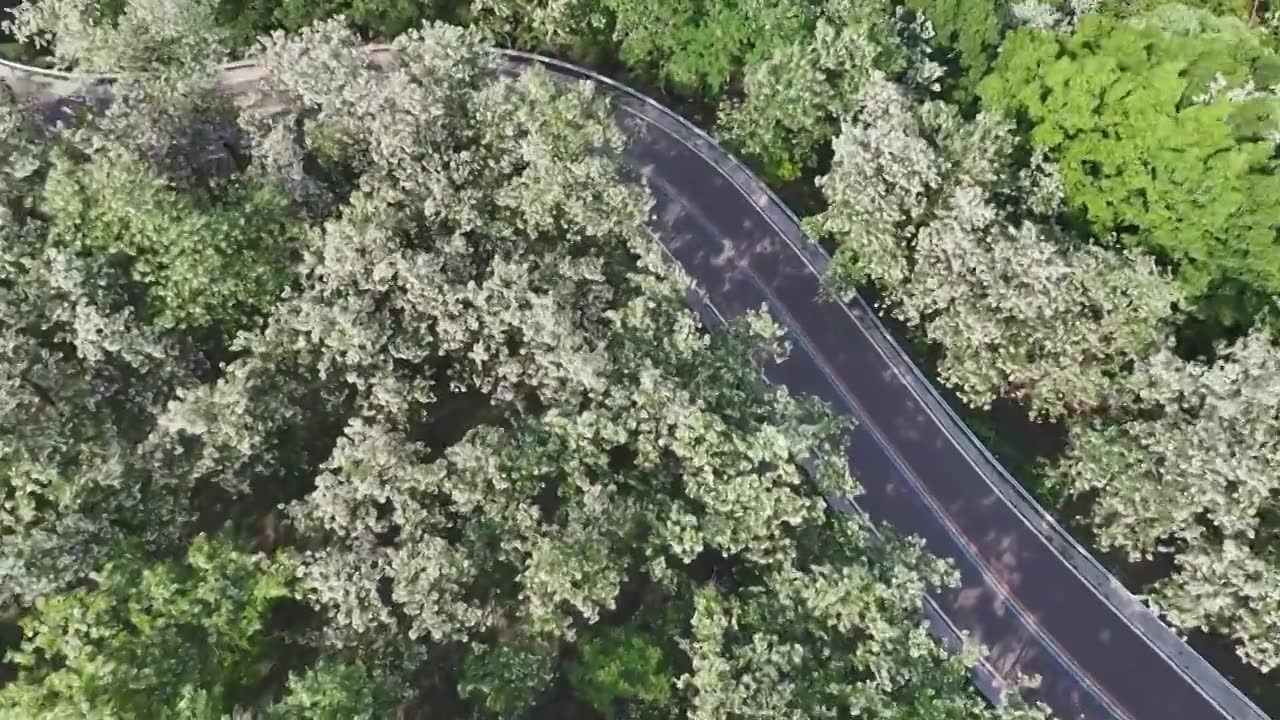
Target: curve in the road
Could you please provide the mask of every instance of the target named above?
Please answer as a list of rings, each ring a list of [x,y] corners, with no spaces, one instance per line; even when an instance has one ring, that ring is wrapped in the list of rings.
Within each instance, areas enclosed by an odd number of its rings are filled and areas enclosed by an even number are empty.
[[[954,647],[963,632],[990,650],[974,674],[979,688],[997,703],[1005,680],[1020,675],[1040,676],[1040,685],[1029,694],[1049,705],[1058,717],[1091,720],[1267,720],[1264,714],[1142,605],[1064,531],[1007,473],[949,408],[860,297],[841,303],[820,292],[830,258],[804,235],[797,217],[756,177],[692,124],[649,98],[589,70],[544,57],[508,51],[513,66],[539,64],[563,77],[594,82],[615,95],[618,120],[632,138],[627,161],[646,179],[655,200],[653,227],[666,250],[700,288],[692,303],[709,326],[766,304],[792,340],[793,352],[785,362],[765,370],[767,378],[795,392],[815,395],[858,422],[846,448],[849,462],[865,493],[855,500],[835,499],[838,509],[864,513],[904,534],[920,535],[934,554],[951,559],[960,571],[960,587],[925,598],[925,615],[941,641]],[[102,97],[106,83],[0,62],[0,78],[20,94],[48,100],[77,94]],[[263,75],[251,62],[226,67],[219,83],[234,92],[251,90]],[[394,62],[384,47],[370,49],[376,63]]]

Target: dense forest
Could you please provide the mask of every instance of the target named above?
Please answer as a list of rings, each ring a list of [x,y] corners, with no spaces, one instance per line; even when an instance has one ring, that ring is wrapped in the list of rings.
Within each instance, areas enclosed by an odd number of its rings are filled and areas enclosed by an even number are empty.
[[[13,104],[3,114],[2,276],[0,600],[21,634],[10,638],[0,714],[6,717],[478,717],[721,717],[1042,718],[1038,709],[989,710],[967,679],[972,653],[951,655],[929,635],[919,611],[922,592],[950,581],[951,572],[914,542],[828,511],[822,496],[857,492],[836,444],[844,428],[821,407],[763,384],[758,367],[785,352],[779,330],[761,313],[708,336],[684,304],[685,283],[663,257],[647,226],[650,199],[618,166],[623,140],[606,103],[587,88],[560,87],[541,73],[502,79],[495,54],[478,34],[445,25],[403,33],[395,42],[399,68],[384,74],[365,63],[361,39],[332,22],[254,48],[270,75],[266,104],[238,104],[205,81],[219,58],[211,16],[176,17],[168,28],[146,13],[166,5],[128,5],[118,27],[79,47],[96,61],[147,66],[150,77],[121,84],[110,109],[53,129]]]
[[[1221,637],[1260,678],[1280,673],[1280,365],[1275,298],[1280,286],[1280,18],[1264,1],[1004,3],[993,0],[27,0],[9,27],[19,52],[62,67],[126,72],[121,103],[50,135],[18,106],[0,118],[1,360],[0,599],[13,628],[0,710],[22,715],[92,707],[126,717],[147,706],[202,717],[243,709],[291,717],[422,712],[443,716],[809,717],[948,718],[985,712],[965,683],[964,657],[948,657],[925,634],[915,613],[920,592],[949,576],[916,545],[825,514],[820,494],[856,488],[830,449],[843,431],[820,408],[760,385],[757,365],[784,350],[763,315],[712,336],[699,331],[644,225],[647,198],[617,167],[618,137],[601,99],[542,79],[496,80],[488,44],[534,49],[578,60],[648,89],[705,126],[804,209],[810,235],[833,252],[832,292],[870,291],[1025,483],[1112,561],[1145,571],[1134,587],[1177,629]],[[219,61],[259,57],[285,107],[241,107],[202,84]],[[366,39],[392,40],[405,62],[393,74],[373,74],[355,49]],[[1041,457],[1017,446],[1029,431],[1060,445]]]

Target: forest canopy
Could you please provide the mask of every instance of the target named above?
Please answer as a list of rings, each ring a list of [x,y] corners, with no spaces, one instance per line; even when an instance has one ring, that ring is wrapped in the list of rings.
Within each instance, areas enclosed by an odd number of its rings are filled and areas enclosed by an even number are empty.
[[[23,113],[3,115],[10,479],[3,531],[24,538],[0,564],[10,604],[77,587],[132,537],[145,549],[121,554],[180,564],[197,533],[271,537],[272,557],[288,558],[315,674],[279,667],[258,683],[279,698],[286,683],[323,698],[325,683],[363,683],[407,649],[356,650],[370,636],[491,633],[463,665],[467,681],[429,676],[463,703],[492,692],[495,677],[510,681],[492,702],[518,704],[526,689],[572,687],[577,699],[692,708],[695,629],[745,627],[781,609],[746,600],[730,613],[702,595],[748,536],[784,542],[797,559],[826,546],[828,520],[809,505],[818,495],[798,473],[797,457],[820,457],[838,435],[819,410],[757,387],[741,357],[779,350],[776,332],[758,320],[708,338],[680,319],[678,282],[645,249],[644,197],[612,164],[621,142],[597,99],[545,83],[493,89],[485,45],[534,49],[575,60],[648,91],[704,126],[808,215],[807,230],[833,255],[828,287],[836,295],[863,293],[899,325],[922,366],[1025,484],[1170,624],[1211,647],[1233,647],[1240,664],[1228,669],[1273,693],[1280,663],[1280,17],[1272,3],[1251,0],[23,0],[11,28],[21,47],[60,67],[160,74],[158,81],[131,84],[130,102],[59,136],[37,142]],[[442,494],[440,477],[507,477],[515,468],[559,468],[579,408],[591,409],[600,439],[647,426],[648,444],[613,453],[604,439],[552,483],[523,469],[513,496],[537,499],[537,518]],[[487,592],[514,604],[539,572],[568,572],[566,544],[583,549],[585,576],[540,601],[539,631],[561,633],[550,665],[546,645],[492,645],[494,627],[474,584],[499,556],[507,574]],[[453,45],[464,70],[372,79],[352,49],[362,40],[423,41],[412,29],[435,19],[470,28]],[[712,523],[699,499],[679,487],[740,488],[713,473],[748,467],[737,441],[783,431],[751,530]],[[260,55],[291,102],[278,113],[236,108],[200,88],[218,62]],[[669,465],[663,430],[630,395],[652,378],[623,373],[629,362],[662,369],[661,407],[698,407],[694,453]],[[607,608],[660,585],[681,611],[662,620]],[[580,478],[648,471],[666,483],[592,479],[611,489],[587,506],[560,492]],[[255,38],[328,18],[355,31],[338,43],[333,26],[306,41]],[[686,337],[688,352],[667,364],[639,339]],[[663,521],[609,529],[582,522],[599,511]],[[499,555],[493,528],[524,528],[517,555]],[[686,644],[662,645],[658,622],[676,622]],[[755,565],[746,587],[783,587]],[[381,118],[435,108],[422,125]],[[425,567],[414,543],[437,543]]]
[[[119,84],[111,108],[52,129],[26,106],[4,105],[0,226],[0,403],[0,603],[21,618],[0,713],[17,716],[94,714],[208,717],[248,711],[268,717],[518,717],[583,712],[605,717],[1041,717],[1037,709],[991,710],[967,681],[973,653],[951,654],[931,637],[919,612],[923,592],[950,582],[953,573],[914,542],[827,509],[823,496],[857,492],[839,449],[845,427],[820,406],[762,383],[759,366],[787,352],[779,329],[761,312],[708,335],[684,303],[687,281],[664,258],[647,224],[650,200],[619,163],[624,142],[604,98],[536,71],[508,79],[480,34],[438,24],[396,38],[394,69],[371,66],[358,36],[331,22],[264,40],[255,53],[267,73],[258,104],[227,97],[208,84],[197,65]]]

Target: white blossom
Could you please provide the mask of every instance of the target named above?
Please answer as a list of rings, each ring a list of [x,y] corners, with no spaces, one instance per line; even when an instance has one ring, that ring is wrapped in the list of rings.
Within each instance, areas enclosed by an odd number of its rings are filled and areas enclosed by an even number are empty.
[[[1134,558],[1153,556],[1156,552],[1175,552],[1175,572],[1154,590],[1154,601],[1181,627],[1207,627],[1239,639],[1241,657],[1265,671],[1280,665],[1277,625],[1280,621],[1280,597],[1274,592],[1278,566],[1267,550],[1280,482],[1280,354],[1267,331],[1257,330],[1232,345],[1221,348],[1213,363],[1183,360],[1165,350],[1142,362],[1131,382],[1133,398],[1123,397],[1116,404],[1134,409],[1131,416],[1072,426],[1069,452],[1055,471],[1056,479],[1072,492],[1097,494],[1092,519],[1103,547],[1122,549]]]
[[[829,236],[838,243],[830,280],[841,291],[870,282],[884,292],[884,305],[944,350],[939,375],[969,404],[983,408],[1000,396],[1023,399],[1037,416],[1055,417],[1087,412],[1102,406],[1125,367],[1164,342],[1178,293],[1150,258],[1073,244],[1052,224],[1062,196],[1060,177],[1042,156],[1033,156],[1030,165],[1020,170],[1013,165],[1015,145],[1008,122],[984,114],[967,121],[953,108],[935,101],[915,105],[903,89],[881,80],[864,89],[857,119],[849,120],[835,143],[831,172],[818,181],[829,203],[828,210],[807,222],[813,234]]]

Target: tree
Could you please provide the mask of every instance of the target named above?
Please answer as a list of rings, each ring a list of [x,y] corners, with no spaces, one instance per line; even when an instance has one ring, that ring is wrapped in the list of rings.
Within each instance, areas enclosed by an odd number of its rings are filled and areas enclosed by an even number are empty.
[[[103,73],[153,71],[159,67],[187,68],[196,73],[208,70],[226,57],[226,32],[216,21],[214,0],[121,0],[103,3],[92,0],[25,0],[14,10],[14,19],[5,21],[6,27],[18,41],[49,48],[59,65],[74,66],[78,71]]]
[[[1179,2],[1171,0],[1126,0],[1118,3],[1102,6],[1104,11],[1128,18],[1162,13],[1179,14],[1185,9],[1203,17],[1236,21],[1245,21],[1270,20],[1273,14],[1267,5],[1249,0],[1190,0]]]
[[[1246,325],[1268,296],[1280,289],[1280,248],[1275,241],[1280,212],[1269,199],[1280,192],[1274,158],[1277,100],[1252,88],[1268,88],[1280,79],[1280,60],[1257,36],[1238,24],[1201,17],[1198,26],[1172,25],[1175,16],[1164,13],[1137,23],[1101,16],[1088,17],[1068,36],[1023,29],[1008,36],[995,68],[980,90],[985,108],[1016,115],[1029,125],[1031,145],[1051,153],[1061,170],[1069,206],[1102,235],[1113,233],[1126,245],[1146,248],[1177,268],[1179,281],[1215,322]]]
[[[613,0],[470,0],[469,14],[476,26],[493,31],[506,39],[508,44],[518,47],[567,51],[574,58],[599,60],[617,57],[617,48],[612,33],[613,18],[611,10]]]
[[[271,720],[375,720],[394,716],[400,693],[383,679],[372,673],[360,663],[346,663],[334,657],[324,657],[302,672],[290,675],[285,693],[281,700],[268,706],[265,716]]]
[[[81,576],[100,561],[102,552],[130,529],[148,544],[163,542],[189,522],[185,482],[150,464],[136,452],[151,426],[152,412],[178,388],[193,381],[185,361],[193,359],[190,349],[138,321],[135,311],[122,301],[121,288],[99,285],[90,264],[61,248],[45,246],[39,233],[48,226],[36,217],[29,197],[0,212],[0,366],[3,418],[0,422],[0,537],[4,538],[0,552],[0,603],[26,603]]]
[[[977,84],[988,72],[999,48],[1005,29],[1002,15],[1008,12],[1007,4],[993,0],[909,0],[905,4],[928,19],[935,34],[933,44],[953,68],[949,84],[953,99],[961,103],[971,100]]]
[[[62,153],[53,159],[39,208],[53,218],[48,242],[69,251],[128,268],[119,284],[138,283],[148,287],[144,308],[148,319],[163,329],[183,325],[200,327],[222,322],[229,333],[270,307],[291,279],[291,251],[300,244],[288,224],[287,199],[273,187],[244,178],[227,182],[227,191],[205,199],[178,192],[148,164],[116,147],[96,152],[87,162],[77,162]]]
[[[20,668],[18,679],[0,690],[0,711],[16,717],[67,717],[79,715],[110,717],[170,714],[199,717],[222,714],[255,701],[254,690],[264,679],[271,664],[279,661],[280,650],[267,625],[271,610],[291,594],[288,565],[240,552],[228,538],[195,538],[184,560],[151,564],[135,547],[121,546],[96,576],[93,585],[41,600],[24,622],[24,640],[19,651],[10,655]]]
[[[745,67],[750,67],[766,57],[775,49],[811,34],[817,16],[814,4],[797,0],[770,1],[756,0],[611,0],[605,4],[611,9],[620,57],[631,66],[654,68],[658,77],[687,94],[700,94],[712,100],[719,98]]]
[[[285,189],[256,179],[258,170],[240,168],[215,131],[228,108],[207,89],[180,78],[120,86],[121,101],[104,114],[83,118],[73,127],[37,130],[36,114],[5,106],[7,178],[0,221],[0,381],[4,386],[4,436],[0,443],[0,538],[0,603],[26,605],[45,594],[73,584],[104,560],[104,552],[119,540],[132,537],[150,550],[172,552],[190,537],[199,518],[225,517],[225,497],[243,490],[248,473],[230,473],[214,480],[204,468],[189,464],[180,440],[164,433],[166,405],[213,373],[230,335],[258,321],[292,279],[292,262],[301,242]],[[189,159],[213,160],[207,168]]]
[[[759,163],[769,178],[788,182],[816,169],[820,151],[838,131],[838,119],[853,112],[860,88],[876,73],[912,73],[918,82],[927,83],[933,80],[931,66],[920,56],[924,30],[903,21],[885,4],[832,0],[820,4],[812,29],[797,33],[794,38],[779,43],[744,69],[742,97],[722,102],[716,128],[731,145]]]
[[[1090,520],[1103,547],[1121,549],[1134,559],[1165,553],[1174,555],[1175,571],[1153,589],[1152,598],[1176,625],[1185,628],[1208,628],[1237,639],[1241,657],[1265,672],[1280,665],[1280,601],[1275,580],[1280,574],[1277,552],[1276,497],[1280,482],[1280,410],[1277,380],[1280,376],[1280,355],[1267,331],[1256,331],[1230,346],[1221,347],[1214,362],[1187,362],[1165,350],[1140,365],[1131,386],[1136,398],[1116,403],[1134,411],[1105,421],[1072,426],[1070,449],[1054,472],[1057,481],[1074,493],[1097,496]]]
[[[911,33],[886,4],[841,0],[764,2],[760,0],[566,0],[535,4],[521,0],[479,0],[472,5],[479,25],[499,29],[521,46],[569,49],[574,57],[625,63],[629,71],[699,103],[724,105],[723,111],[744,125],[738,132],[746,148],[768,162],[778,152],[809,162],[804,153],[815,146],[779,147],[776,143],[806,142],[808,133],[818,129],[809,116],[831,112],[819,104],[830,99],[828,91],[811,93],[813,82],[788,91],[788,81],[821,70],[822,84],[838,90],[863,78],[870,64],[880,62],[890,71],[904,70],[898,36]],[[797,122],[766,103],[777,95],[805,106]],[[747,83],[746,95],[759,94],[749,111],[735,109],[739,86]],[[807,74],[790,65],[796,62],[817,63]],[[755,118],[755,111],[767,111],[767,117]],[[749,142],[768,144],[747,148]]]
[[[430,0],[423,2],[416,0],[274,0],[269,3],[262,3],[270,13],[254,35],[280,28],[290,31],[299,30],[314,22],[334,17],[344,17],[355,26],[381,39],[390,39],[426,21],[445,19],[452,14],[453,7],[464,4],[451,0]],[[222,6],[240,4],[223,0]]]
[[[272,627],[276,616],[289,610],[294,596],[294,582],[288,558],[246,554],[230,536],[194,538],[183,559],[156,562],[127,541],[113,548],[109,561],[94,575],[92,586],[41,599],[23,622],[24,641],[8,658],[20,668],[17,679],[0,689],[0,711],[20,717],[120,716],[218,717],[260,707],[268,718],[383,718],[396,707],[400,691],[359,665],[328,656],[291,674],[282,701],[271,702],[275,674],[290,663],[285,634]]]
[[[510,644],[500,644],[493,647],[480,646],[467,655],[463,663],[458,685],[459,694],[470,699],[486,714],[500,718],[516,718],[524,716],[548,689],[555,677],[555,656],[545,647],[520,647]]]
[[[875,712],[886,718],[930,712],[977,717],[1029,717],[1020,710],[990,711],[967,683],[966,664],[929,638],[919,611],[920,594],[951,577],[914,542],[874,541],[868,520],[832,518],[822,498],[857,492],[840,451],[846,427],[821,406],[763,383],[760,368],[785,356],[782,332],[760,311],[708,336],[682,301],[689,284],[667,262],[648,227],[650,200],[620,161],[626,144],[603,97],[535,71],[507,78],[478,33],[440,25],[404,34],[393,45],[396,62],[374,68],[356,36],[336,21],[262,42],[266,102],[242,108],[201,91],[180,68],[170,84],[124,86],[110,112],[59,132],[49,151],[4,138],[19,183],[6,184],[3,379],[6,392],[4,488],[3,550],[33,565],[44,583],[13,603],[38,620],[46,607],[70,607],[55,626],[94,634],[90,660],[36,659],[13,693],[23,702],[58,702],[96,692],[96,658],[118,651],[122,708],[152,693],[151,663],[183,662],[155,697],[175,707],[216,715],[249,708],[284,717],[415,706],[480,716],[527,715],[554,688],[572,688],[575,658],[608,659],[626,682],[613,684],[603,672],[577,673],[583,701],[625,696],[661,713],[706,715],[720,697],[807,718]],[[186,226],[192,251],[222,248],[236,262],[279,264],[279,290],[221,293],[218,286],[264,275],[228,273],[191,293],[185,255],[169,259],[162,239]],[[699,597],[719,596],[769,647],[725,631],[718,651],[693,637]],[[611,653],[598,639],[661,615],[674,633],[665,667],[647,650]],[[262,213],[263,228],[289,228],[284,254],[203,218],[237,207]],[[256,530],[255,543],[289,560],[277,564],[206,544],[197,530],[225,525]],[[84,191],[116,169],[138,166],[144,237],[106,187]],[[86,604],[104,616],[139,618],[137,628],[84,630],[65,618]],[[822,679],[811,694],[797,694],[779,666]],[[226,157],[182,174],[183,159],[221,145]],[[119,541],[130,546],[129,565],[110,565],[95,577]],[[290,600],[291,631],[277,633],[272,609]],[[173,639],[207,624],[207,640],[176,648]],[[718,663],[734,664],[728,686],[706,673]],[[311,669],[284,661],[295,642]],[[57,540],[57,553],[42,553],[41,532]],[[205,317],[236,332],[206,333]],[[217,644],[237,634],[250,642],[225,649]],[[145,592],[173,602],[145,608]],[[84,177],[57,166],[74,160]]]
[[[660,639],[654,638],[638,628],[614,628],[601,635],[586,639],[579,647],[580,659],[568,669],[569,678],[577,693],[607,718],[616,717],[619,702],[626,702],[628,708],[665,707],[671,702],[673,673]]]
[[[761,586],[735,588],[731,594],[715,587],[702,587],[695,595],[691,634],[682,642],[693,667],[679,682],[692,696],[688,717],[700,720],[725,717],[764,718],[839,718],[853,712],[876,718],[916,718],[927,720],[974,716],[983,710],[958,694],[959,668],[967,667],[974,655],[943,655],[923,624],[913,621],[915,610],[910,600],[928,585],[944,581],[950,570],[926,557],[918,543],[890,541],[868,553],[868,527],[840,522],[820,543],[804,548],[792,561],[772,567]],[[913,557],[921,562],[916,577],[891,577],[881,559]],[[1015,697],[995,714],[1008,720],[1042,718],[1044,710],[1022,706]]]
[[[1127,365],[1164,342],[1176,294],[1150,260],[1138,255],[1120,256],[1087,246],[1078,247],[1052,223],[1060,194],[1054,173],[1037,160],[1020,171],[1013,162],[1016,145],[1007,125],[990,114],[966,122],[953,107],[934,101],[915,106],[901,88],[880,80],[867,86],[860,97],[858,119],[847,122],[835,143],[832,171],[818,181],[829,203],[828,209],[808,223],[814,234],[831,236],[838,243],[831,274],[838,292],[872,281],[885,292],[885,301],[901,319],[919,328],[946,352],[938,367],[941,378],[973,406],[985,407],[997,397],[1024,398],[1038,417],[1057,417],[1091,411],[1104,403]]]

